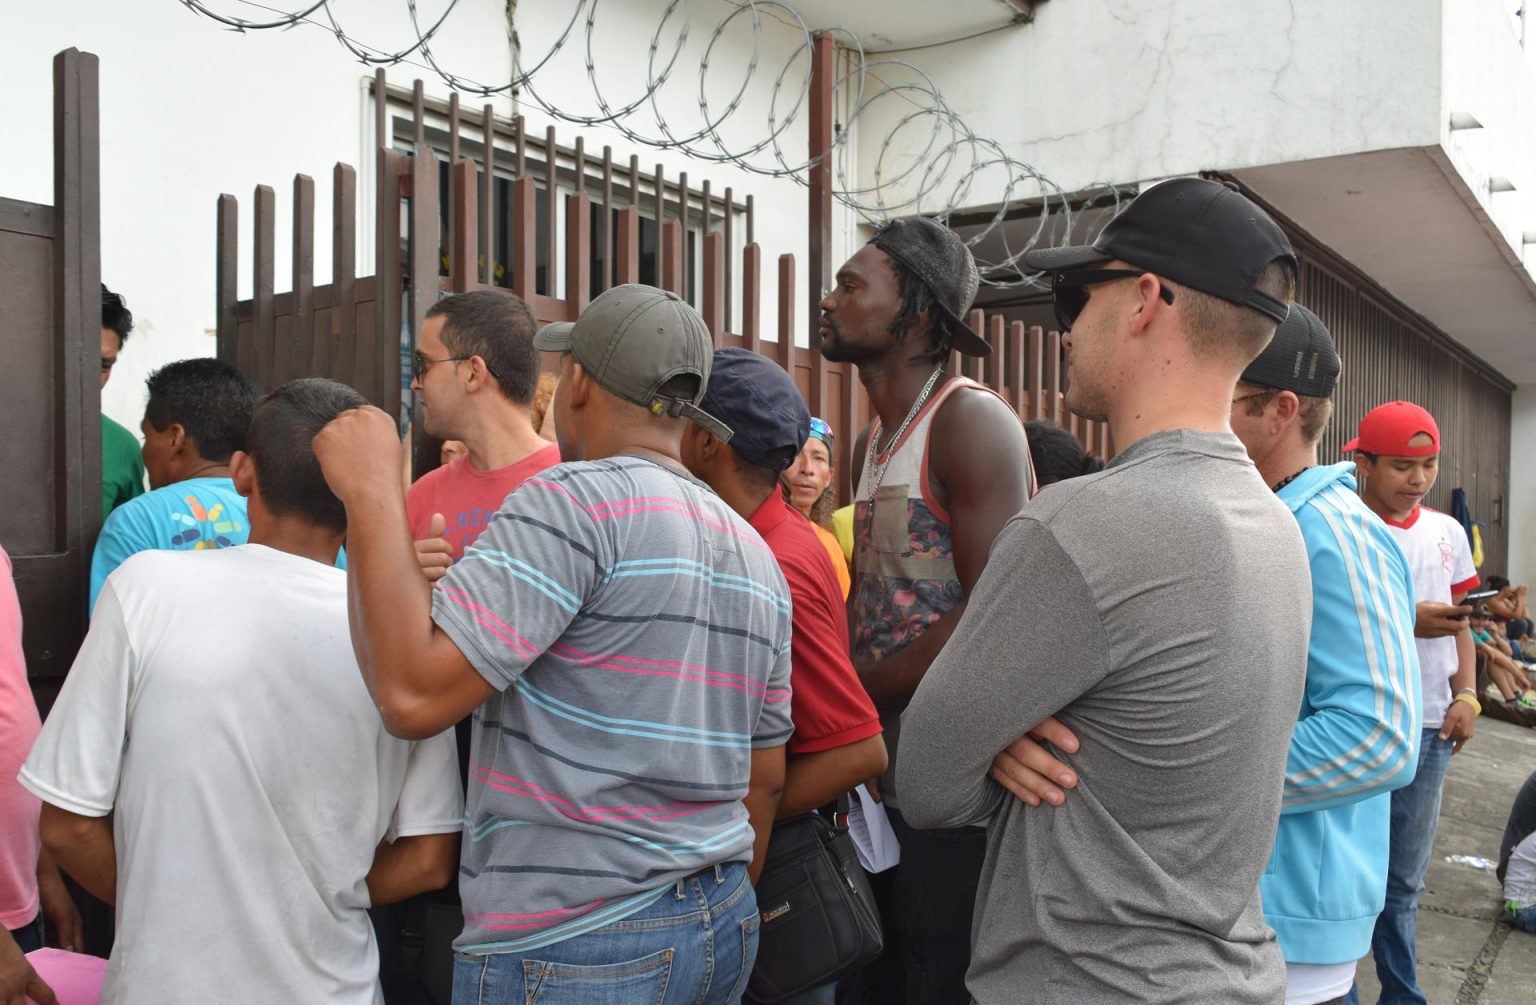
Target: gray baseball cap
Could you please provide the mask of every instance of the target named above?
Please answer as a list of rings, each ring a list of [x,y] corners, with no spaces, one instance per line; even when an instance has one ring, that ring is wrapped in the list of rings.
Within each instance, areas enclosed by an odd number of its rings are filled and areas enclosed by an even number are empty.
[[[541,328],[534,340],[536,349],[569,353],[604,389],[621,398],[649,409],[653,414],[689,418],[726,443],[732,438],[731,428],[698,407],[708,386],[714,342],[701,316],[687,302],[669,292],[645,285],[626,284],[611,288],[592,301],[575,322],[556,322]],[[682,375],[698,376],[698,391],[686,400],[659,393],[669,380]]]

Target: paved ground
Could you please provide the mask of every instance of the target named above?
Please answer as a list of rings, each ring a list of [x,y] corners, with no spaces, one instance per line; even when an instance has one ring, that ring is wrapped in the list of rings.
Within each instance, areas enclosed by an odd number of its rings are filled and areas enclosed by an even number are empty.
[[[1418,980],[1432,1005],[1532,1005],[1536,1000],[1536,936],[1515,930],[1500,920],[1500,887],[1491,871],[1447,860],[1454,855],[1493,860],[1514,794],[1536,765],[1536,731],[1485,718],[1480,720],[1473,740],[1450,762],[1433,856],[1426,877],[1427,890],[1420,898],[1418,937]],[[1361,1002],[1375,1002],[1378,991],[1373,962],[1368,958],[1359,966]]]

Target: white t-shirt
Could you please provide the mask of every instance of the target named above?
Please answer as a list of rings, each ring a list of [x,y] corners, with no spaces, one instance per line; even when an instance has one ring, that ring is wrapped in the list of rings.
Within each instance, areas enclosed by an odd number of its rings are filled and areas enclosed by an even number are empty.
[[[415,744],[386,734],[356,665],[348,630],[345,572],[290,554],[254,544],[216,551],[142,551],[117,568],[100,595],[85,642],[19,778],[36,796],[69,812],[98,817],[113,811],[117,867],[117,933],[102,998],[117,1003],[382,1003],[365,878],[381,839],[461,830],[462,798],[452,731]]]
[[[1450,603],[1453,595],[1471,590],[1480,582],[1465,530],[1456,519],[1420,504],[1404,522],[1385,520],[1405,554],[1412,574],[1416,602],[1429,601]],[[1422,680],[1423,728],[1440,728],[1452,697],[1449,681],[1459,668],[1455,637],[1430,638],[1415,638]]]
[[[1287,963],[1285,1005],[1318,1005],[1336,1000],[1348,994],[1355,981],[1357,962],[1324,965]]]

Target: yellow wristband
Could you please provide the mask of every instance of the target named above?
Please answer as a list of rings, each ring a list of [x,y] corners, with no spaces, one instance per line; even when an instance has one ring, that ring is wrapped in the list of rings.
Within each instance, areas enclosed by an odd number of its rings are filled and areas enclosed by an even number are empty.
[[[1482,706],[1474,694],[1467,691],[1462,691],[1453,697],[1453,703],[1458,702],[1464,702],[1470,705],[1474,710],[1474,714],[1480,715],[1482,712]]]

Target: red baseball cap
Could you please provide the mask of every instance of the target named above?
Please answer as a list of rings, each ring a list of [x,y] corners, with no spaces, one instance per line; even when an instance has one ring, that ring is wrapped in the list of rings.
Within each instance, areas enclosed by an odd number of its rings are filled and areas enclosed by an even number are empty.
[[[1430,413],[1419,405],[1405,401],[1394,401],[1379,406],[1366,414],[1359,423],[1357,437],[1344,444],[1343,453],[1350,454],[1358,451],[1379,455],[1399,457],[1422,457],[1437,454],[1441,451],[1440,435],[1436,421]],[[1429,435],[1431,443],[1411,447],[1408,442],[1420,434]]]

